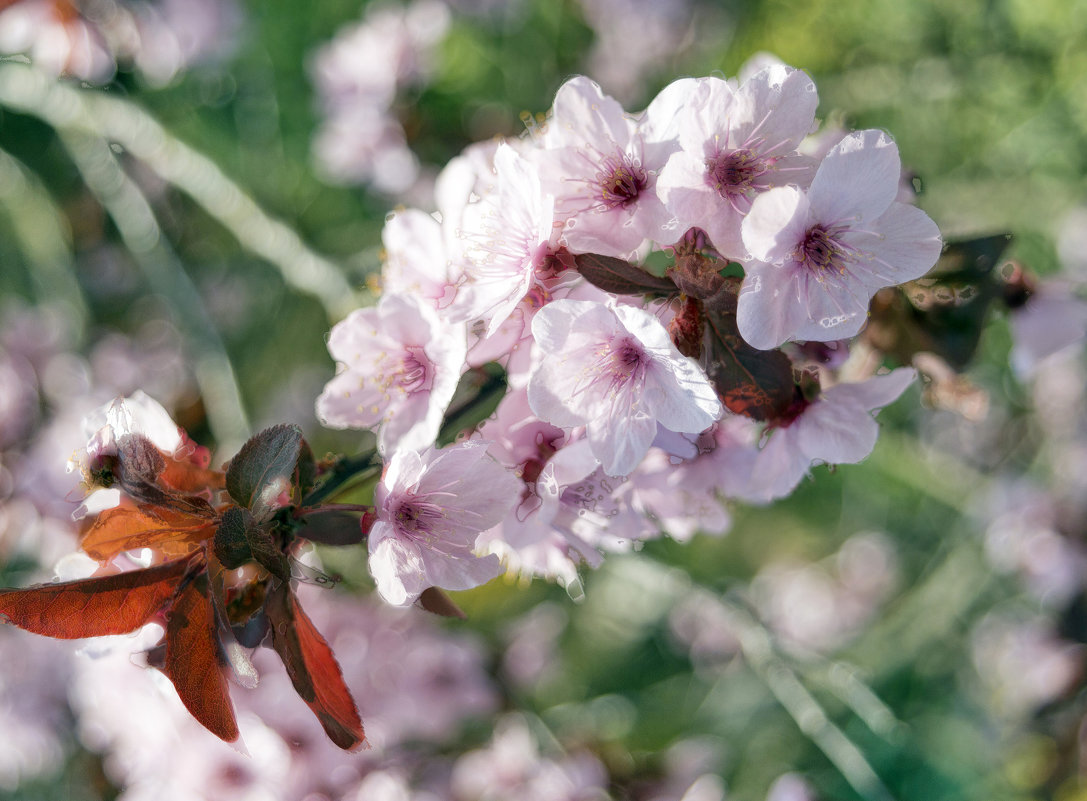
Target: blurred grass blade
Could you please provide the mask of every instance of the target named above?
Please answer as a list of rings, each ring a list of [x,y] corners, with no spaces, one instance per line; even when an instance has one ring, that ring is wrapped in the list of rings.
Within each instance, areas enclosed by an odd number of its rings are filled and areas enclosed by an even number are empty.
[[[31,66],[5,62],[0,65],[0,103],[22,113],[33,115],[59,130],[82,131],[116,143],[186,194],[235,236],[243,246],[275,266],[289,286],[318,298],[332,321],[340,319],[359,304],[340,267],[309,249],[293,229],[266,214],[237,184],[227,177],[211,160],[168,133],[157,121],[131,101],[96,91],[83,90],[58,81]]]
[[[74,271],[69,234],[64,216],[36,175],[10,154],[0,149],[0,208],[10,221],[16,244],[25,257],[29,274],[36,291],[38,302],[47,305],[62,304],[73,333],[78,341],[83,337],[87,316],[87,307]]]

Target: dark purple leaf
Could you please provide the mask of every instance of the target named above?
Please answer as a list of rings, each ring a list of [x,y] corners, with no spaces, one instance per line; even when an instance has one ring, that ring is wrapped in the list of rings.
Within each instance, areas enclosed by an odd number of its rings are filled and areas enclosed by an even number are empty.
[[[296,474],[304,442],[301,431],[296,425],[281,424],[264,430],[248,440],[239,452],[231,461],[226,474],[226,488],[231,497],[239,504],[251,510],[257,521],[264,521],[278,508],[284,505],[284,493],[289,495],[296,485]]]
[[[676,294],[678,290],[675,284],[670,278],[656,276],[639,267],[621,259],[595,254],[577,254],[575,260],[578,272],[594,285],[610,293],[624,295],[641,295],[668,296]]]
[[[791,362],[780,350],[765,351],[754,348],[744,341],[738,332],[735,315],[707,309],[705,313],[708,334],[706,359],[708,375],[713,382],[724,405],[731,411],[762,421],[772,420],[782,415],[794,400],[795,388]]]

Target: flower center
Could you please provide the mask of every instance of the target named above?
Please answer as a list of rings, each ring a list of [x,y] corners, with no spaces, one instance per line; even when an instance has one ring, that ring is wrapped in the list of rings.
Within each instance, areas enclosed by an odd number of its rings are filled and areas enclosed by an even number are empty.
[[[766,171],[764,163],[753,151],[746,149],[739,149],[726,153],[721,153],[705,161],[707,172],[707,182],[723,197],[746,194],[753,187],[754,181]]]
[[[831,268],[845,256],[846,250],[845,246],[835,238],[834,233],[821,225],[815,225],[808,230],[795,255],[796,260],[814,272],[823,272]]]
[[[433,381],[430,368],[431,363],[422,346],[406,346],[405,350],[396,373],[399,385],[408,394],[431,390]]]
[[[624,383],[629,381],[645,369],[646,356],[642,348],[628,338],[621,341],[612,351],[612,375],[614,381]]]
[[[637,200],[640,194],[648,186],[648,173],[641,166],[640,162],[631,159],[625,154],[620,153],[605,159],[596,177],[600,189],[602,202],[608,208],[626,207]]]
[[[393,512],[392,517],[399,531],[413,538],[421,538],[429,541],[435,539],[441,523],[445,516],[442,508],[433,503],[414,498],[400,503]]]

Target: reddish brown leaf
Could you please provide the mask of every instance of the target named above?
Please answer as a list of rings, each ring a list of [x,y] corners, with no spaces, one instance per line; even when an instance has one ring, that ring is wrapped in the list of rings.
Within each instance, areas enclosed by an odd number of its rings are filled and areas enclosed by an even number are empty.
[[[51,584],[43,584],[21,590],[0,590],[0,619],[31,632],[57,638],[71,639],[128,633],[141,627],[169,602],[188,568],[190,560],[182,559],[145,569],[108,576]]]
[[[178,554],[190,552],[194,544],[213,536],[216,525],[215,521],[201,515],[191,514],[171,509],[145,504],[138,507],[122,506],[101,512],[81,540],[81,547],[92,558],[105,561],[124,551],[144,547],[154,547],[167,553]]]
[[[223,472],[202,467],[189,461],[166,458],[164,469],[158,478],[161,482],[171,488],[181,492],[194,494],[206,489],[222,489],[225,485],[225,476]]]
[[[211,601],[206,592],[206,580],[202,575],[183,589],[168,613],[163,671],[173,683],[181,700],[192,715],[213,734],[228,742],[236,740],[239,734],[220,651],[215,618]]]
[[[771,421],[784,414],[793,401],[795,389],[791,363],[787,356],[779,350],[760,351],[746,343],[739,334],[735,315],[709,308],[705,308],[705,317],[707,328],[707,373],[724,405],[732,412],[745,415],[759,421]]]
[[[313,711],[331,740],[338,746],[346,750],[355,750],[365,743],[363,726],[355,703],[344,681],[340,668],[330,647],[305,614],[287,585],[282,585],[269,594],[266,610],[271,622],[272,645],[280,656],[296,690]]]

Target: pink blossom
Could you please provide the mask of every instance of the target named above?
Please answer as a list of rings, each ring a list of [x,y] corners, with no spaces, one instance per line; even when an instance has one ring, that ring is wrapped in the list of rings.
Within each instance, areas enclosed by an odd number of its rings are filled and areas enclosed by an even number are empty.
[[[441,450],[429,449],[420,454],[413,451],[397,451],[387,465],[385,474],[374,493],[378,519],[369,532],[370,569],[382,597],[391,604],[401,606],[412,603],[426,588],[434,586],[452,590],[468,589],[489,581],[502,571],[497,556],[474,556],[477,535],[498,523],[515,503],[520,489],[516,479],[486,454],[487,446],[481,443],[464,443]]]
[[[502,144],[495,153],[494,165],[498,180],[496,190],[465,209],[461,224],[466,257],[465,272],[466,281],[460,288],[459,304],[465,307],[465,318],[487,320],[487,336],[493,335],[538,280],[552,271],[558,244],[558,231],[554,224],[553,198],[542,193],[536,167],[508,145]]]
[[[716,393],[697,363],[677,352],[662,324],[652,314],[627,305],[606,305],[588,301],[558,300],[538,311],[531,328],[544,357],[528,382],[529,403],[538,417],[566,429],[585,425],[593,453],[609,476],[627,475],[636,467],[656,437],[658,424],[679,433],[698,433],[708,427],[723,412]]]
[[[605,796],[607,773],[603,765],[590,752],[577,752],[552,758],[541,754],[536,740],[522,716],[510,714],[497,722],[493,739],[485,748],[464,754],[455,764],[451,781],[453,796],[457,801],[484,801],[488,799],[522,799],[526,801],[591,801]]]
[[[807,186],[814,168],[811,160],[797,153],[798,144],[811,129],[818,100],[814,84],[804,72],[776,64],[757,73],[735,90],[730,82],[714,77],[699,79],[675,120],[682,149],[670,157],[658,180],[658,190],[668,210],[679,219],[679,232],[695,226],[706,231],[718,252],[732,259],[743,259],[746,253],[739,228],[756,195],[773,187],[788,184]]]
[[[671,218],[656,194],[656,176],[675,147],[674,142],[657,140],[653,126],[634,120],[614,99],[605,95],[597,84],[580,75],[566,82],[557,92],[550,122],[541,142],[547,149],[533,153],[539,164],[543,190],[555,196],[556,216],[567,223],[565,238],[571,250],[625,257],[635,252],[647,238],[656,240]]]
[[[48,0],[25,0],[5,8],[0,14],[0,52],[7,54],[25,52],[36,65],[55,75],[66,74],[97,83],[107,82],[116,71],[113,57],[101,32],[97,27],[78,13],[66,14],[59,3]]]
[[[924,275],[935,263],[942,245],[936,225],[918,208],[895,202],[901,171],[897,147],[887,134],[872,129],[847,136],[829,152],[819,168],[808,192],[796,187],[777,187],[757,196],[741,226],[743,242],[751,257],[739,300],[737,324],[744,339],[759,349],[775,348],[790,339],[827,341],[855,335],[865,322],[870,299],[880,287],[900,284]]]
[[[735,416],[723,419],[712,429],[699,436],[696,442],[697,451],[693,458],[682,460],[658,448],[653,449],[630,477],[633,503],[636,509],[656,520],[662,530],[675,539],[685,541],[700,531],[709,534],[724,534],[731,525],[731,517],[725,505],[726,498],[745,498],[758,495],[751,485],[751,471],[758,452],[755,445],[755,424],[747,418]]]
[[[787,496],[808,472],[813,463],[839,464],[860,462],[870,454],[878,437],[878,426],[871,413],[893,402],[917,378],[913,368],[899,368],[885,375],[880,375],[858,383],[836,385],[827,389],[813,402],[802,402],[792,418],[777,425],[755,461],[751,479],[752,494],[764,501]]]
[[[431,444],[437,436],[443,416],[459,380],[466,352],[466,342],[463,328],[444,324],[431,308],[413,295],[383,295],[376,307],[357,310],[333,328],[329,338],[329,351],[339,364],[339,372],[327,385],[315,404],[318,417],[326,426],[337,428],[357,428],[378,427],[378,447],[383,455],[398,448],[419,449]]]
[[[382,289],[385,294],[414,295],[426,300],[436,309],[448,306],[455,292],[455,278],[444,242],[441,224],[432,216],[418,209],[406,209],[389,215],[382,230],[382,242],[385,248],[386,260],[382,273]]]

